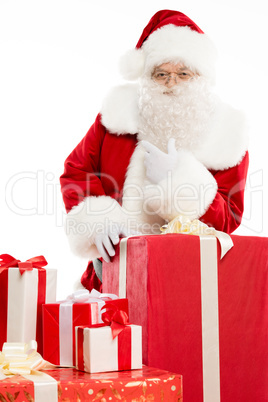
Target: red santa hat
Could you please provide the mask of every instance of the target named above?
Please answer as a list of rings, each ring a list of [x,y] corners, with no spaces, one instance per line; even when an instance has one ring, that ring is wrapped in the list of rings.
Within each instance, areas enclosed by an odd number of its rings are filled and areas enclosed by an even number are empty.
[[[124,78],[130,80],[136,80],[144,74],[150,74],[155,66],[168,62],[175,62],[173,63],[183,62],[187,67],[214,82],[215,74],[214,68],[217,53],[214,44],[194,22],[184,14],[177,11],[165,10],[161,10],[153,16],[144,30],[135,48],[127,52],[120,60],[120,69]]]

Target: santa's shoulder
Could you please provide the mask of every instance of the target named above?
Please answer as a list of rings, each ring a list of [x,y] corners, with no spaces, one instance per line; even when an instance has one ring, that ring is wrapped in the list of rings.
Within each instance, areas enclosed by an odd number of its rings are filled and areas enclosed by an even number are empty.
[[[127,83],[129,84],[119,85],[112,88],[108,93],[104,99],[101,109],[101,119],[102,123],[110,132],[118,135],[125,134],[136,134],[138,130],[138,84],[131,84]]]
[[[246,117],[243,111],[239,110],[228,104],[222,101],[218,98],[216,102],[215,110],[213,114],[207,136],[205,140],[198,149],[194,152],[196,157],[209,169],[222,170],[237,165],[243,158],[248,148],[248,126]]]

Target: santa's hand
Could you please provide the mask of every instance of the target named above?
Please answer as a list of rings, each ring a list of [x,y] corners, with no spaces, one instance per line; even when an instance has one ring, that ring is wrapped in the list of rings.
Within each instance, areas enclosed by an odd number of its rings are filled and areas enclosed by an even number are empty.
[[[132,231],[128,230],[126,226],[121,223],[116,223],[112,222],[108,227],[103,229],[101,233],[96,234],[95,239],[95,244],[100,255],[106,262],[110,262],[110,257],[115,256],[115,251],[114,246],[118,244],[120,236],[123,237],[127,237],[132,235],[136,235],[139,233]]]
[[[144,163],[146,170],[146,176],[151,182],[155,184],[159,183],[162,179],[166,178],[168,171],[172,171],[176,164],[178,159],[178,155],[177,151],[175,147],[175,138],[170,138],[168,142],[168,153],[163,152],[158,148],[154,145],[147,141],[140,141],[145,149],[145,156]]]

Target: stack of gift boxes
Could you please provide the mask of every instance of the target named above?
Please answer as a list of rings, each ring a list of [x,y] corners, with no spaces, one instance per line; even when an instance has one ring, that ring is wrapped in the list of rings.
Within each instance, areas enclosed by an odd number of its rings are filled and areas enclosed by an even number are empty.
[[[65,300],[56,302],[56,287],[57,273],[56,269],[45,268],[47,262],[43,256],[22,262],[6,254],[0,256],[0,351],[3,347],[3,352],[0,356],[0,400],[36,400],[37,402],[63,400],[67,395],[70,400],[84,400],[98,400],[102,392],[107,397],[111,391],[115,399],[133,400],[150,395],[156,400],[166,394],[166,400],[182,400],[181,376],[162,370],[157,370],[142,365],[142,326],[129,323],[128,298],[119,298],[114,294],[102,294],[94,290],[90,292],[85,289],[77,290]],[[11,347],[16,355],[19,343],[27,343],[32,340],[37,340],[38,351],[49,364],[40,371],[33,370],[24,376],[22,368],[20,377],[7,374],[4,358],[10,354]],[[14,366],[22,366],[20,356]],[[29,346],[23,349],[26,357]],[[85,386],[87,390],[86,395],[81,399],[81,394],[85,393]],[[47,386],[40,389],[40,384]],[[68,388],[69,394],[64,393]],[[13,373],[20,373],[19,369]]]
[[[183,396],[185,401],[196,402],[268,401],[268,292],[268,238],[232,236],[228,239],[212,236],[191,236],[183,234],[167,234],[163,236],[136,236],[132,238],[122,239],[111,262],[103,264],[103,292],[80,290],[71,295],[65,301],[55,302],[56,288],[56,271],[43,268],[42,261],[22,263],[9,261],[0,265],[0,346],[5,342],[38,340],[39,350],[45,360],[62,368],[47,370],[45,374],[53,377],[57,385],[57,399],[66,400],[67,389],[74,393],[68,400],[182,400],[181,384],[183,379]],[[51,397],[39,401],[53,401]],[[14,391],[15,385],[10,378]]]

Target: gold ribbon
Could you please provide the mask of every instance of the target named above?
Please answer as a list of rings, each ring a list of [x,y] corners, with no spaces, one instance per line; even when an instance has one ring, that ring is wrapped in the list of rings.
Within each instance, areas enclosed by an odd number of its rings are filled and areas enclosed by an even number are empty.
[[[46,362],[38,352],[37,354],[37,343],[34,339],[27,344],[25,343],[14,343],[12,342],[3,344],[2,352],[0,352],[0,368],[5,375],[17,374],[24,375],[32,374],[33,369],[35,371],[42,369],[46,364]]]
[[[161,227],[162,234],[175,233],[202,236],[200,235],[211,236],[215,236],[219,240],[221,247],[221,260],[227,252],[233,247],[233,242],[231,238],[226,232],[218,231],[214,228],[209,226],[197,219],[191,220],[183,215],[179,215],[176,217],[167,224]]]

